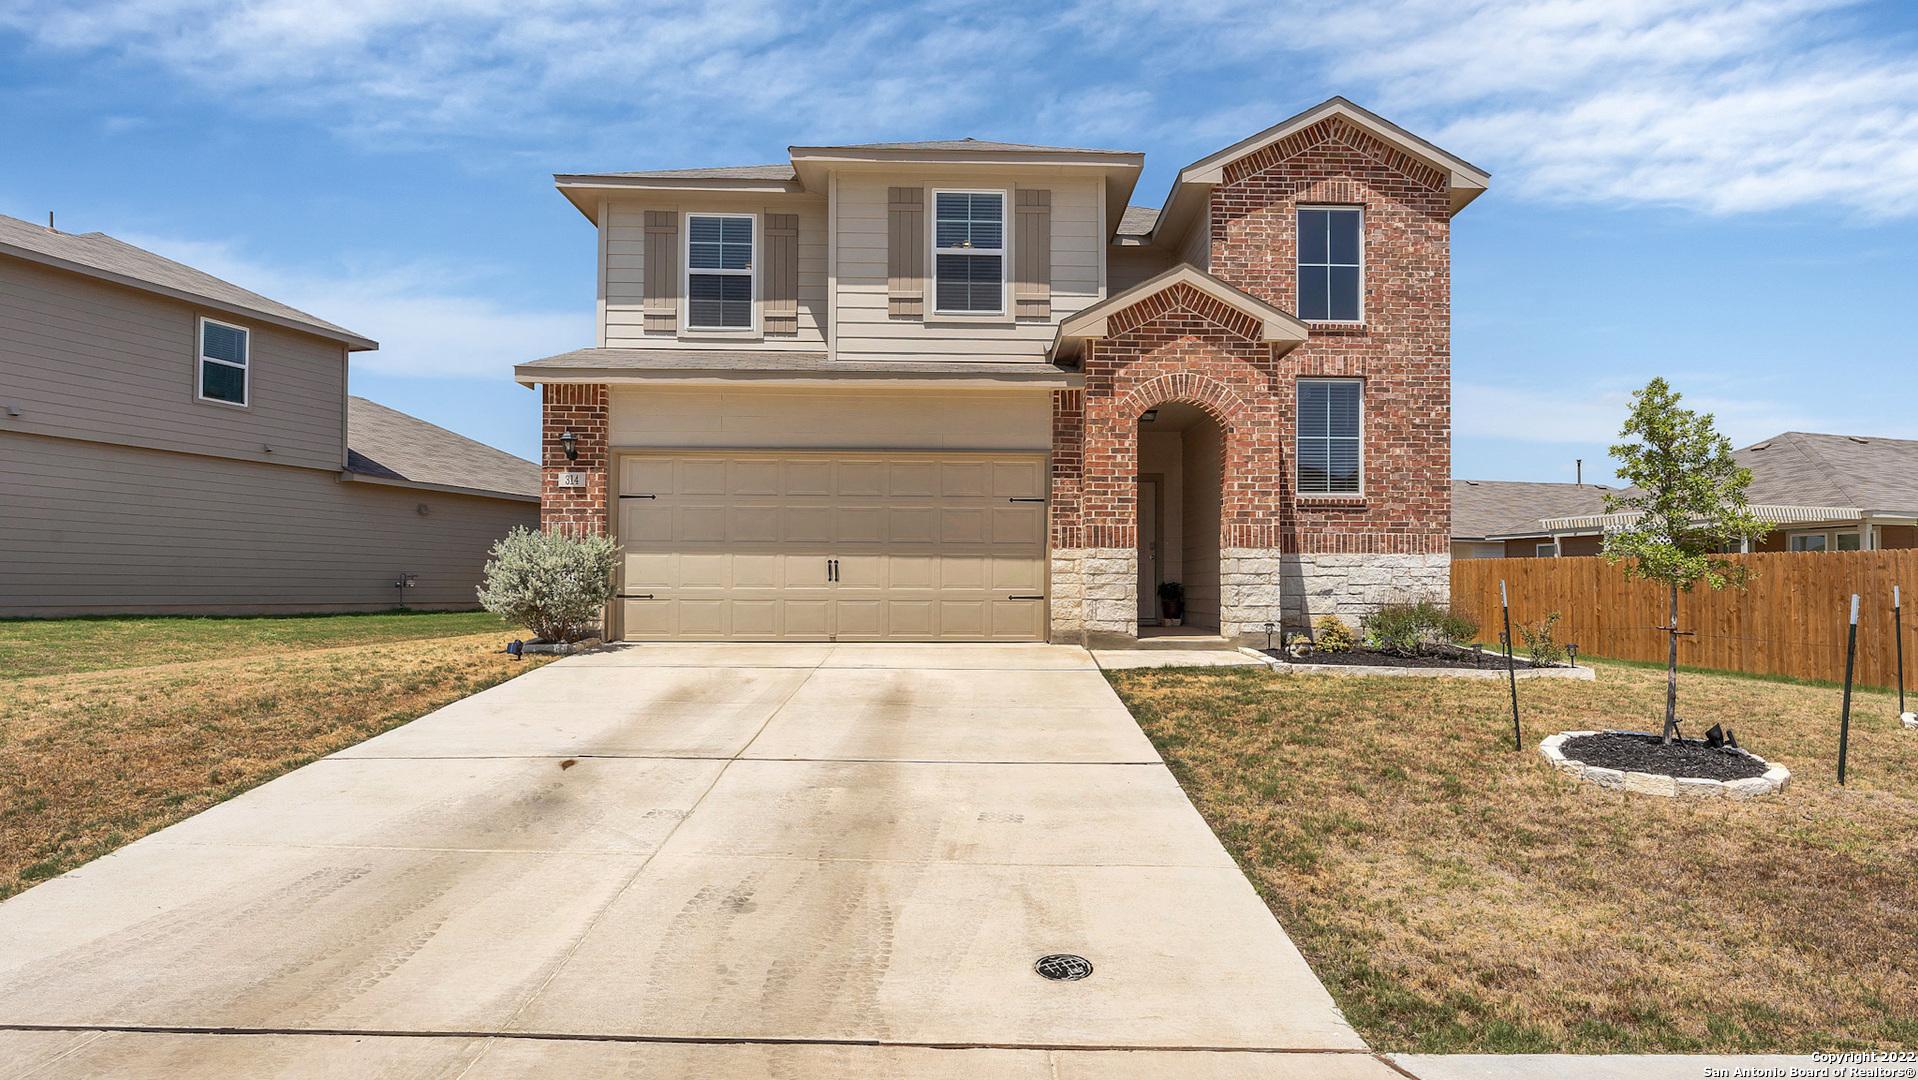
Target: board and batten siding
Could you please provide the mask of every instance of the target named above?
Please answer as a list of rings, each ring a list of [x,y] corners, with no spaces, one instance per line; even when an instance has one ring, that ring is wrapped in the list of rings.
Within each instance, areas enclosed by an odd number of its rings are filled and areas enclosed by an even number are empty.
[[[0,552],[0,617],[125,613],[233,614],[378,610],[397,606],[399,573],[419,575],[404,597],[408,607],[472,609],[489,547],[516,525],[538,527],[538,504],[341,480],[335,472],[0,432]]]
[[[17,418],[0,414],[0,432],[25,432],[335,470],[345,465],[344,418],[348,358],[343,344],[22,260],[0,257],[0,403],[20,410]],[[203,315],[250,329],[249,407],[196,401],[198,316]]]
[[[1002,175],[962,175],[927,171],[844,174],[838,178],[837,236],[837,356],[841,359],[1040,360],[1051,343],[1058,321],[1099,300],[1100,257],[1107,237],[1099,214],[1100,182],[1072,177],[1061,168]],[[890,189],[903,184],[923,185],[927,189],[1042,189],[1050,191],[1050,318],[997,323],[943,321],[930,313],[930,294],[924,318],[891,315],[889,261]],[[1017,206],[1007,205],[1007,235],[1014,231]],[[1011,277],[1017,262],[1006,267]]]
[[[861,390],[855,387],[788,388],[668,387],[615,387],[611,394],[610,440],[615,449],[668,448],[886,449],[1044,451],[1051,449],[1051,396],[1048,388],[992,389]]]
[[[725,348],[774,350],[823,349],[827,299],[827,211],[824,197],[805,195],[714,196],[701,194],[654,199],[611,199],[607,204],[605,255],[605,346],[612,348],[685,348],[677,333],[645,331],[647,212],[672,214],[678,227],[672,235],[682,255],[685,239],[683,213],[750,213],[760,218],[760,249],[754,255],[761,268],[756,288],[763,298],[767,282],[764,273],[769,247],[764,231],[768,214],[792,214],[798,217],[797,334],[767,336],[729,341]],[[705,334],[698,339],[709,343],[713,335]]]

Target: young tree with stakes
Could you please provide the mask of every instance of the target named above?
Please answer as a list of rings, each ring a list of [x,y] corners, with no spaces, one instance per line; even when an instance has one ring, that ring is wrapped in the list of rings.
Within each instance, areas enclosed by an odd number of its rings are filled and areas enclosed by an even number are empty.
[[[1667,694],[1662,742],[1669,746],[1677,729],[1678,595],[1702,581],[1710,588],[1743,587],[1753,575],[1749,567],[1717,556],[1734,542],[1763,533],[1764,527],[1749,511],[1746,492],[1753,475],[1735,462],[1729,441],[1713,429],[1713,417],[1679,407],[1680,396],[1660,377],[1633,394],[1634,404],[1620,438],[1637,440],[1612,446],[1609,453],[1621,464],[1615,474],[1631,486],[1624,493],[1605,495],[1605,513],[1636,515],[1626,524],[1606,532],[1602,553],[1608,562],[1626,561],[1626,576],[1662,583],[1669,589],[1670,613]]]

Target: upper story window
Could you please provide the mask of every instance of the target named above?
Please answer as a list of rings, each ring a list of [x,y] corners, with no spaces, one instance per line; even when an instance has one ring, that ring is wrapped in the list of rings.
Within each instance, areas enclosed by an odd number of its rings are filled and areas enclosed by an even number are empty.
[[[754,325],[754,218],[749,215],[693,215],[687,218],[687,325],[694,330],[751,330]]]
[[[245,328],[202,318],[199,322],[198,399],[245,406],[248,402],[248,385],[250,332]]]
[[[1001,192],[935,192],[935,312],[955,314],[1001,314],[1004,310],[1005,252],[1005,194]]]
[[[1303,208],[1298,209],[1298,317],[1307,321],[1336,322],[1359,322],[1362,317],[1362,212],[1355,208]]]
[[[1361,489],[1362,382],[1354,379],[1300,380],[1297,385],[1297,490],[1302,494],[1359,493]]]

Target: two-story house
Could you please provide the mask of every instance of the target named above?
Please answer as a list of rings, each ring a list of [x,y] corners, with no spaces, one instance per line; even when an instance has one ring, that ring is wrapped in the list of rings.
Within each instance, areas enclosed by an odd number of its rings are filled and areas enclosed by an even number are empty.
[[[538,522],[537,465],[348,393],[348,354],[376,347],[361,335],[101,233],[77,235],[0,215],[0,617],[127,613],[225,614],[477,607],[475,593],[490,546],[513,527]]]
[[[1134,641],[1159,621],[1158,586],[1182,583],[1187,625],[1247,642],[1327,612],[1353,617],[1393,594],[1449,591],[1449,233],[1451,217],[1487,187],[1486,173],[1338,97],[1181,170],[1162,208],[1129,206],[1142,154],[961,140],[795,148],[781,165],[555,177],[560,191],[598,228],[598,346],[520,365],[517,379],[544,392],[543,522],[548,528],[613,534],[625,548],[623,577],[609,632],[624,639]]]

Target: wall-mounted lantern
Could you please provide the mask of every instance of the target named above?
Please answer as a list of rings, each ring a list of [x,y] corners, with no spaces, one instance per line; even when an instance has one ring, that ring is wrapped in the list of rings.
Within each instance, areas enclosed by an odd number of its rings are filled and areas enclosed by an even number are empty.
[[[577,461],[577,446],[578,436],[568,429],[559,436],[567,461]]]

